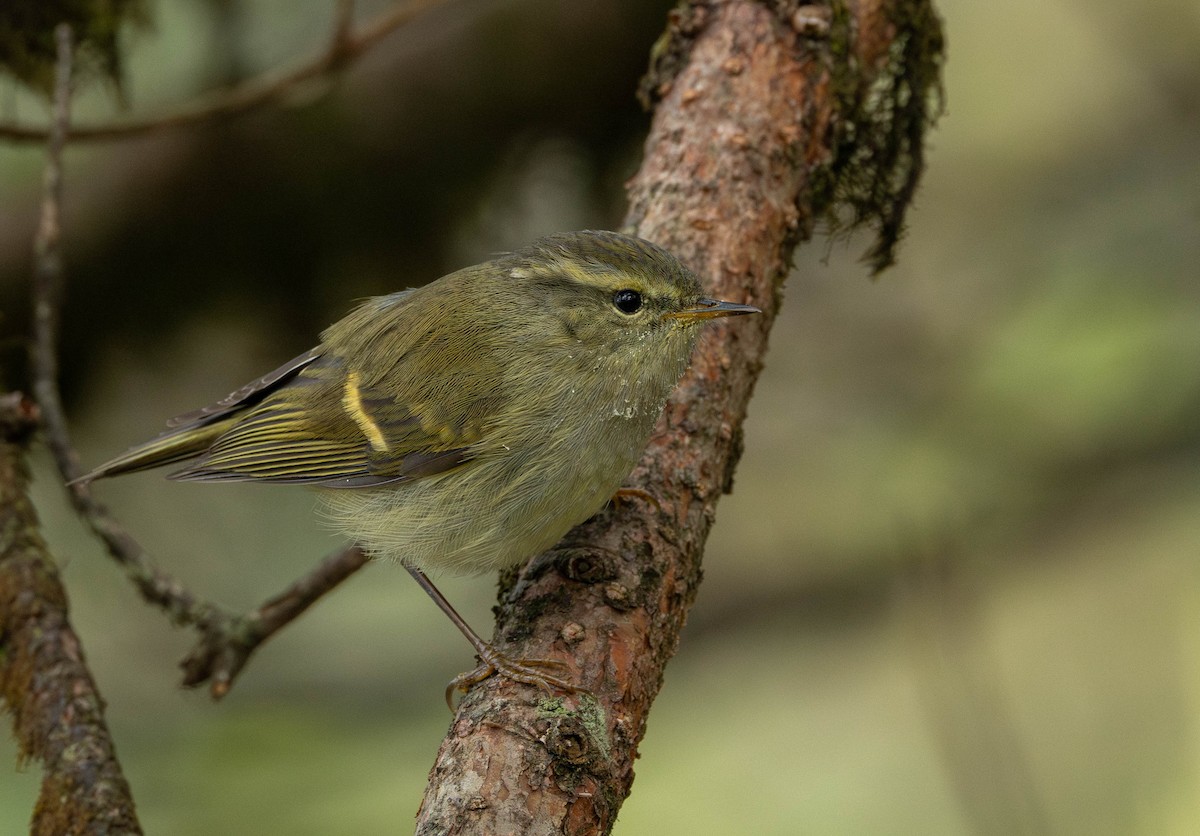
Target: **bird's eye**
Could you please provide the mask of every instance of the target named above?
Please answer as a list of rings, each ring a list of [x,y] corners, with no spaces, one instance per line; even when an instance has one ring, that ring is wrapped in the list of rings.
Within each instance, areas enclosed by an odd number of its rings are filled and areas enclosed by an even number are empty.
[[[613,303],[616,308],[623,313],[631,315],[640,310],[643,304],[643,300],[641,295],[638,291],[629,289],[617,290],[613,297]]]

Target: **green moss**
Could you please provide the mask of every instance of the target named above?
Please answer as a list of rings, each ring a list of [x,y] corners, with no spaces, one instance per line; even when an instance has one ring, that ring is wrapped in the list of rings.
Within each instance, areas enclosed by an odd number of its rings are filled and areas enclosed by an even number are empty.
[[[896,248],[903,234],[905,217],[924,169],[924,137],[944,110],[944,91],[940,82],[945,53],[944,28],[930,0],[901,0],[890,7],[890,21],[896,32],[883,66],[864,89],[861,69],[851,47],[855,35],[853,18],[844,0],[833,0],[829,44],[830,66],[839,114],[831,164],[814,178],[811,201],[834,235],[845,235],[864,226],[875,231],[875,242],[863,257],[876,275],[894,263]]]
[[[811,34],[801,33],[801,49],[818,60],[816,66],[831,76],[831,88],[836,100],[830,162],[809,172],[810,181],[801,214],[821,219],[831,234],[838,238],[864,227],[875,231],[875,241],[864,257],[875,275],[895,262],[895,250],[904,232],[905,218],[924,168],[924,137],[945,108],[941,77],[945,46],[942,24],[930,0],[898,0],[885,8],[895,32],[882,68],[861,68],[854,45],[857,37],[856,20],[845,0],[830,0],[828,32],[821,25]],[[682,0],[670,14],[667,29],[652,49],[649,68],[639,88],[639,98],[648,109],[664,96],[690,57],[693,43],[709,20],[708,4],[694,0]],[[821,5],[797,0],[762,0],[786,27],[792,27],[801,7]],[[874,77],[870,84],[863,84],[864,69]],[[806,236],[810,230],[803,228],[796,235]]]
[[[583,691],[578,697],[579,708],[577,714],[583,725],[588,731],[597,747],[601,757],[606,760],[610,757],[611,751],[607,728],[607,717],[603,707],[593,695]]]
[[[569,708],[563,697],[546,698],[538,703],[538,719],[561,722],[565,720],[569,721],[586,732],[589,742],[597,756],[590,759],[592,763],[598,760],[607,762],[611,752],[611,746],[608,735],[607,717],[603,707],[593,695],[585,691],[577,695],[578,708]]]
[[[637,95],[641,104],[649,111],[666,95],[677,76],[689,59],[694,41],[707,22],[709,13],[707,3],[702,0],[681,0],[668,14],[668,24],[663,33],[651,48],[648,68],[639,85]]]

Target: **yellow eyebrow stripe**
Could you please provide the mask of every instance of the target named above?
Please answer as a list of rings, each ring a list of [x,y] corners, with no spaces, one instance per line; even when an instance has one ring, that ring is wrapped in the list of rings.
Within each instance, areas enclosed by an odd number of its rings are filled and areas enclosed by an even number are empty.
[[[349,372],[347,376],[342,403],[345,410],[359,428],[375,450],[382,452],[389,452],[389,447],[379,427],[363,408],[358,383],[360,375],[356,372]]]

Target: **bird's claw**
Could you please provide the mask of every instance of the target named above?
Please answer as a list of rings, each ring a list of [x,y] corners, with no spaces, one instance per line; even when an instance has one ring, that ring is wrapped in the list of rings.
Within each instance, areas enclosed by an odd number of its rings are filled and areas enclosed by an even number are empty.
[[[549,694],[556,690],[571,693],[579,691],[579,687],[559,677],[541,672],[546,671],[570,672],[570,668],[565,662],[555,659],[530,659],[512,660],[497,651],[479,655],[480,663],[475,669],[458,675],[448,684],[445,694],[447,705],[454,711],[454,696],[456,692],[464,694],[476,685],[495,675],[499,675],[516,682],[536,686]]]
[[[663,507],[657,498],[648,492],[639,488],[624,487],[617,490],[613,495],[610,500],[615,507],[634,499],[641,500],[653,506],[656,511],[661,514],[663,511]]]

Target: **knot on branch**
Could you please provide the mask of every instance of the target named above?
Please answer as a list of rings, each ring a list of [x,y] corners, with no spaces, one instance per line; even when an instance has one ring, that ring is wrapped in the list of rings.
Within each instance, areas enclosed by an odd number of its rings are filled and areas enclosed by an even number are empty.
[[[576,767],[589,763],[594,759],[596,753],[585,731],[580,724],[569,718],[563,718],[554,721],[544,737],[544,744],[557,761]]]
[[[558,569],[563,577],[582,584],[594,584],[615,579],[618,575],[618,555],[612,551],[596,546],[569,546],[555,550]]]
[[[553,758],[553,769],[560,782],[577,780],[581,772],[601,773],[607,768],[611,749],[604,710],[594,697],[586,693],[580,693],[577,708],[571,709],[561,697],[543,701],[538,707],[539,718],[548,724],[539,739]]]

